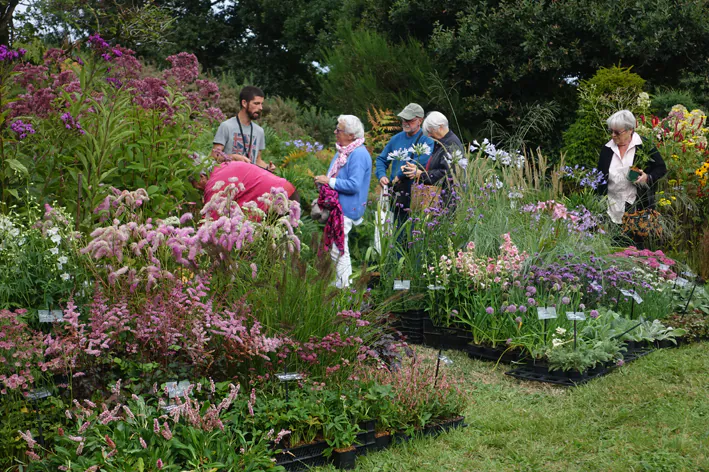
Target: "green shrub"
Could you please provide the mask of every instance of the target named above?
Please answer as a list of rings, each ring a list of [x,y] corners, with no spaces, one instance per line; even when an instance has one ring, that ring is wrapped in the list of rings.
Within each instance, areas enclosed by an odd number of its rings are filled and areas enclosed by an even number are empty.
[[[293,138],[310,137],[323,144],[330,144],[334,142],[334,135],[333,131],[336,126],[336,117],[325,111],[315,106],[302,105],[294,99],[277,97],[273,97],[266,102],[263,123],[269,126],[279,135]]]
[[[428,78],[434,70],[433,64],[422,45],[414,40],[398,44],[389,43],[385,36],[375,31],[365,30],[353,30],[348,24],[338,30],[339,43],[332,47],[323,51],[323,65],[329,70],[321,76],[322,96],[322,104],[333,112],[351,114],[364,118],[370,106],[374,104],[382,108],[398,109],[413,101],[425,106],[421,99],[427,96]]]
[[[637,74],[630,72],[630,68],[624,68],[615,66],[611,68],[600,68],[591,79],[581,82],[579,86],[579,107],[576,120],[564,134],[564,151],[566,155],[566,162],[570,165],[578,165],[593,166],[597,161],[600,147],[609,139],[606,129],[606,119],[615,112],[624,109],[628,109],[637,115],[647,112],[647,99],[640,99],[639,95],[642,91],[645,81]]]
[[[700,108],[694,99],[692,92],[688,90],[666,88],[668,89],[661,89],[654,94],[652,98],[652,104],[650,109],[651,113],[657,116],[664,117],[668,115],[674,105],[681,104],[685,106],[689,110]]]

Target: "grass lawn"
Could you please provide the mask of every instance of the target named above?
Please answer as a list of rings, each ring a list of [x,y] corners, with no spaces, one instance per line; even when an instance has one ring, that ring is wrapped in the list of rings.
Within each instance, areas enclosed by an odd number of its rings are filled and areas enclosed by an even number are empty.
[[[469,359],[461,353],[446,352],[456,363],[445,368],[461,370],[465,378],[471,401],[465,413],[468,427],[443,434],[436,438],[421,438],[357,460],[357,470],[372,472],[397,471],[709,471],[709,344],[703,343],[675,349],[656,351],[599,379],[577,388],[554,387],[539,383],[521,382],[503,374],[509,367]],[[332,466],[316,470],[335,470]]]

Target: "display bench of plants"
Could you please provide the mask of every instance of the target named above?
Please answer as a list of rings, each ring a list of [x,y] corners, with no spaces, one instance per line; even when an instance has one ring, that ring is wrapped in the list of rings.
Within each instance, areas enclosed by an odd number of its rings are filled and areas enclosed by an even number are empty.
[[[97,213],[109,212],[106,225],[96,228],[86,241],[74,234],[64,269],[83,273],[95,282],[86,289],[90,302],[77,306],[78,290],[86,288],[72,276],[73,285],[54,292],[58,304],[68,297],[60,316],[41,324],[35,309],[2,310],[0,318],[1,396],[4,414],[3,466],[24,463],[32,470],[111,470],[209,467],[225,470],[258,470],[324,463],[331,455],[341,468],[352,466],[345,453],[366,451],[395,431],[412,433],[459,416],[464,403],[456,382],[443,371],[433,376],[434,364],[422,355],[417,356],[383,329],[375,311],[359,311],[367,305],[368,291],[328,289],[327,275],[299,261],[299,204],[289,201],[281,188],[263,196],[270,208],[268,215],[254,206],[239,207],[234,199],[239,184],[227,183],[203,209],[198,224],[190,213],[168,220],[145,219],[140,208],[150,200],[144,191],[112,192]],[[49,207],[39,224],[21,226],[14,217],[5,219],[5,250],[22,251],[37,231],[35,252],[52,256],[33,262],[41,267],[63,263],[53,259],[54,235],[68,233],[73,223],[61,210]],[[34,293],[30,290],[6,303],[20,304]],[[300,310],[294,314],[292,297],[298,296]]]
[[[402,288],[407,289],[397,315],[401,329],[410,341],[444,349],[466,349],[472,357],[528,365],[516,370],[520,377],[566,384],[579,383],[644,354],[653,346],[674,344],[686,334],[671,315],[685,316],[690,303],[699,303],[695,288],[701,285],[697,277],[660,251],[613,248],[618,236],[603,217],[604,204],[591,192],[602,178],[594,171],[559,165],[548,172],[542,159],[536,159],[540,168],[518,163],[525,160],[489,151],[468,156],[468,172],[458,171],[452,180],[451,191],[455,207],[441,205],[413,212],[403,232],[408,239],[398,248],[403,257],[388,265],[390,272],[383,271],[383,286],[376,291],[385,297]],[[388,244],[396,248],[393,235]],[[382,250],[382,257],[395,252]]]

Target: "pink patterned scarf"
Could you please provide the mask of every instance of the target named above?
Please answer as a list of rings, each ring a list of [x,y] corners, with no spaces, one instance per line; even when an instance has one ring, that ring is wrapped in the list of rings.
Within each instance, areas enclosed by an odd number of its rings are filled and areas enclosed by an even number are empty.
[[[328,171],[327,176],[329,178],[336,177],[340,170],[346,163],[348,158],[352,151],[364,143],[364,138],[358,138],[347,146],[343,147],[336,143],[336,148],[339,154],[337,159],[330,170]]]
[[[324,228],[323,245],[324,252],[329,250],[334,242],[342,254],[344,251],[344,241],[345,237],[344,228],[344,217],[341,206],[339,202],[338,193],[327,185],[322,185],[320,191],[317,203],[322,208],[330,210],[330,214]]]

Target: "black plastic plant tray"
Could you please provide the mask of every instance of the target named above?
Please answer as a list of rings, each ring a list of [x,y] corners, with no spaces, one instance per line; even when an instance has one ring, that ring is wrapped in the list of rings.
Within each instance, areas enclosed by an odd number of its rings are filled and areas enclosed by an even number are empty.
[[[645,356],[649,354],[654,351],[651,349],[634,349],[636,350],[629,351],[623,354],[623,359],[625,363],[631,362]]]
[[[311,468],[323,466],[327,465],[330,461],[330,460],[321,454],[309,457],[295,458],[289,461],[277,462],[277,464],[285,468],[286,471],[297,472],[310,470]]]
[[[275,455],[277,464],[281,464],[281,462],[291,462],[300,459],[309,459],[318,455],[322,456],[323,453],[328,446],[325,441],[321,441],[311,444],[307,444],[284,450],[284,451]]]
[[[467,427],[467,424],[464,423],[465,417],[460,417],[434,424],[428,425],[424,427],[423,434],[426,436],[435,436],[437,435],[455,428],[460,428]]]
[[[439,339],[439,348],[465,351],[467,347],[469,340],[468,338],[461,336],[460,331],[456,328],[440,328],[441,332]]]
[[[534,365],[528,364],[505,373],[505,374],[521,380],[534,381],[559,385],[564,386],[575,386],[583,384],[589,381],[607,374],[610,370],[605,366],[595,368],[583,373],[575,372],[549,371],[547,366]]]
[[[523,357],[519,351],[511,351],[500,348],[495,348],[488,346],[469,344],[467,348],[468,356],[471,358],[481,360],[497,362],[508,364],[521,361]]]

